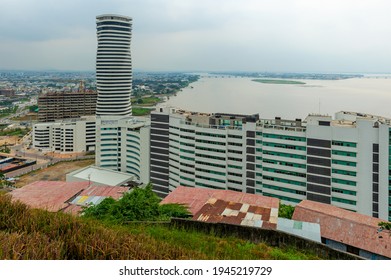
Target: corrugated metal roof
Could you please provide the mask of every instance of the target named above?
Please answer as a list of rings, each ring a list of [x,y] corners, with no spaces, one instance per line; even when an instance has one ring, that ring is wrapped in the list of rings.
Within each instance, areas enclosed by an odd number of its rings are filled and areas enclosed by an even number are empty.
[[[218,190],[202,188],[193,188],[180,186],[166,196],[161,203],[163,204],[170,203],[177,203],[186,204],[189,208],[189,210],[193,215],[201,209],[207,201],[211,198],[219,199],[223,200],[237,203],[262,206],[267,208],[276,209],[271,212],[276,218],[278,215],[279,199],[260,195],[256,194],[250,194],[241,192],[226,190]],[[239,208],[234,210],[240,210],[240,206]],[[277,223],[277,219],[275,219],[275,223]]]
[[[273,229],[277,228],[277,224],[279,201],[277,198],[265,197],[260,195],[226,190],[217,190],[201,188],[191,188],[182,186],[177,188],[172,192],[161,202],[162,204],[173,203],[185,204],[189,207],[189,211],[193,214],[193,219],[205,222],[216,223],[225,223]]]
[[[387,221],[361,214],[356,213],[331,205],[306,200],[299,203],[295,208],[293,219],[303,221],[320,224],[321,236],[339,242],[349,245],[390,258],[391,258],[391,237],[389,232],[377,232],[379,222],[387,222]]]
[[[88,182],[74,182],[52,181],[37,181],[20,188],[16,189],[11,192],[11,194],[14,200],[18,200],[34,208],[39,208],[44,209],[55,212],[60,210],[68,205],[66,202],[67,201],[79,193],[84,189],[88,187]]]
[[[98,204],[108,196],[78,196],[71,202],[71,204],[82,205],[80,206],[96,205]]]
[[[300,221],[286,219],[284,218],[278,218],[277,229],[278,230],[302,237],[308,239],[321,243],[320,225],[316,223],[312,223]]]
[[[46,181],[37,181],[15,190],[11,192],[13,199],[22,201],[24,203],[34,208],[39,208],[54,212],[61,211],[72,213],[78,213],[82,208],[80,207],[92,204],[97,205],[104,199],[107,197],[112,197],[115,199],[122,197],[124,193],[128,191],[130,187],[102,186],[90,186],[88,181],[80,182],[47,181]]]
[[[219,199],[211,198],[204,205],[193,217],[194,220],[213,223],[226,223],[246,226],[257,227],[262,227],[264,221],[269,223],[269,228],[276,228],[277,224],[271,225],[274,223],[270,220],[271,214],[271,208],[264,207],[257,205],[251,205],[247,203],[242,203],[231,201],[227,201]],[[263,215],[258,213],[263,213]]]

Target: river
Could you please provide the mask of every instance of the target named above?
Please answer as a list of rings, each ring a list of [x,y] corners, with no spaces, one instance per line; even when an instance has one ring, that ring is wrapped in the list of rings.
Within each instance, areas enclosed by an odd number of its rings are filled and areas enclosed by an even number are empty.
[[[181,91],[175,96],[170,97],[164,104],[192,111],[205,112],[247,114],[259,113],[261,118],[273,118],[277,116],[286,119],[304,118],[310,113],[317,113],[334,116],[334,113],[342,110],[351,111],[383,116],[391,118],[391,77],[387,76],[355,78],[338,80],[296,80],[307,83],[303,85],[285,84],[266,84],[255,82],[250,78],[236,77],[222,77],[203,75],[200,79]]]

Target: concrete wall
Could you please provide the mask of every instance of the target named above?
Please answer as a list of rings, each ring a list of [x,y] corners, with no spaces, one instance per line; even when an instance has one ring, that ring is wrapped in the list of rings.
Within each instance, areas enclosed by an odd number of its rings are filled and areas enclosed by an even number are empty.
[[[322,259],[345,260],[361,260],[361,257],[333,249],[321,243],[314,242],[310,240],[302,238],[282,232],[274,230],[240,226],[239,225],[223,224],[215,224],[183,219],[171,219],[171,225],[176,227],[188,229],[193,229],[201,232],[210,233],[216,236],[225,237],[231,236],[247,240],[251,242],[258,243],[263,242],[271,246],[281,247],[288,246],[292,246],[317,255]]]

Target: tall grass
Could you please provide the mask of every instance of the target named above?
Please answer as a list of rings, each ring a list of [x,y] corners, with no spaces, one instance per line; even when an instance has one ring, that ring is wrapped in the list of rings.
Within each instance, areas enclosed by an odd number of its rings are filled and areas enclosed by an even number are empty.
[[[145,234],[130,234],[124,230],[107,228],[99,223],[91,220],[86,220],[61,213],[51,213],[43,210],[31,209],[20,202],[11,202],[9,195],[0,195],[0,259],[73,259],[77,260],[90,259],[205,259],[203,255],[196,252],[183,250],[182,248],[156,240]]]
[[[191,230],[165,226],[161,224],[151,225],[136,223],[124,226],[104,224],[95,220],[77,217],[62,213],[53,213],[42,210],[32,209],[19,202],[13,202],[8,194],[2,194],[0,198],[0,259],[22,259],[29,260],[33,259],[48,260],[97,260],[102,259],[123,260],[127,259],[136,260],[165,260],[169,259],[178,260],[185,259],[189,260],[194,259],[204,260],[211,259],[318,259],[313,255],[307,255],[291,249],[287,252],[277,248],[270,247],[264,244],[256,244],[236,238],[223,238]]]
[[[157,240],[163,241],[171,245],[180,244],[183,249],[187,250],[196,251],[207,256],[208,259],[221,260],[228,259],[233,260],[261,259],[272,260],[276,259],[295,260],[310,260],[321,259],[316,253],[310,250],[303,250],[293,247],[282,248],[270,246],[264,243],[254,243],[235,237],[219,237],[211,233],[207,234],[193,229],[185,229],[162,224],[158,225],[147,225],[130,228],[132,232],[137,231],[141,231]]]

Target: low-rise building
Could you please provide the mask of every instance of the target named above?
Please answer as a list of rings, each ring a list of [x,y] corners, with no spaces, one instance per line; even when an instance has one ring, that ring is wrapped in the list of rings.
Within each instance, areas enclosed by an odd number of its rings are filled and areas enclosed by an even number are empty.
[[[320,224],[301,221],[290,220],[278,217],[279,207],[279,199],[260,195],[226,190],[216,190],[200,188],[192,188],[180,186],[163,199],[161,204],[176,203],[187,206],[191,214],[193,220],[210,223],[221,223],[268,229],[276,230],[320,243],[321,242],[320,229]]]
[[[139,182],[134,180],[136,180],[135,176],[130,174],[112,170],[95,166],[88,166],[81,169],[76,170],[67,174],[66,179],[67,182],[88,182],[93,185],[98,186],[103,186],[107,185],[114,186],[128,186],[139,185]]]
[[[321,235],[323,243],[335,249],[355,254],[367,259],[391,259],[391,232],[380,231],[379,223],[387,221],[339,208],[334,206],[307,200],[305,200],[296,205],[293,217],[294,220],[316,223],[320,224]]]
[[[81,182],[46,181],[36,181],[21,188],[17,188],[10,193],[13,200],[21,201],[31,207],[45,210],[53,212],[62,212],[75,214],[79,214],[83,206],[96,205],[100,203],[105,197],[111,197],[118,200],[125,193],[129,191],[130,187],[116,186],[96,186],[87,181]]]
[[[276,229],[278,216],[279,199],[254,194],[225,190],[199,189],[180,186],[162,200],[161,204],[176,203],[186,205],[193,216],[194,220],[213,223],[225,223],[263,228]]]
[[[49,152],[72,153],[94,151],[96,143],[96,120],[95,116],[85,116],[75,119],[67,119],[44,123],[38,123],[33,126],[32,138],[33,140],[33,147],[44,152]]]

